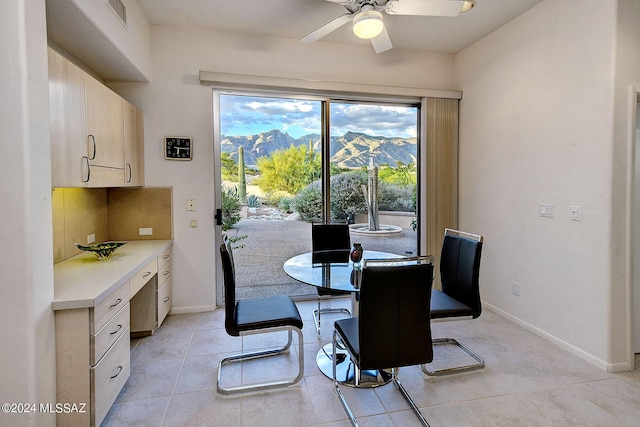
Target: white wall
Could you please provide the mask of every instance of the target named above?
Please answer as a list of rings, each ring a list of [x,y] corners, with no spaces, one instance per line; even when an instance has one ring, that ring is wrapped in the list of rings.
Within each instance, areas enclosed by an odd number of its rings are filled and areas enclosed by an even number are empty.
[[[611,351],[624,336],[615,336],[612,310],[621,309],[621,299],[613,300],[614,290],[626,285],[613,279],[612,259],[618,255],[612,248],[616,243],[612,238],[614,100],[614,72],[617,10],[615,2],[581,2],[579,7],[570,0],[547,0],[457,55],[455,65],[457,86],[464,90],[460,113],[460,227],[486,236],[481,273],[482,296],[485,301],[522,324],[603,368],[611,370],[623,369],[629,357],[622,351]],[[554,203],[555,218],[541,218],[538,214],[539,203]],[[571,205],[582,205],[582,221],[570,221]],[[511,294],[511,287],[514,282],[522,286],[519,298]]]
[[[640,251],[640,240],[632,238],[634,229],[640,228],[640,210],[634,208],[633,193],[638,191],[637,184],[633,184],[634,173],[640,174],[638,170],[634,171],[634,152],[637,148],[634,138],[635,119],[633,112],[637,99],[634,86],[640,84],[640,51],[638,50],[640,38],[640,3],[636,0],[618,0],[618,19],[615,71],[615,95],[613,149],[614,163],[613,178],[612,267],[611,312],[612,320],[610,332],[613,338],[610,351],[614,358],[618,358],[620,354],[626,354],[633,361],[632,355],[634,343],[627,340],[632,334],[632,326],[640,330],[640,314],[635,317],[639,320],[633,323],[633,300],[640,301],[640,297],[634,294],[640,293],[640,269],[632,269],[632,254]],[[640,341],[635,341],[635,348],[640,350]],[[636,305],[635,309],[640,311],[640,305]],[[640,168],[640,164],[635,163],[635,168]],[[640,333],[636,332],[635,336],[640,337]],[[637,285],[632,289],[634,281]],[[640,200],[635,204],[640,206]]]
[[[373,55],[369,46],[357,47],[318,42],[312,45],[303,45],[294,40],[250,36],[231,33],[153,26],[152,35],[154,80],[149,84],[109,83],[110,87],[144,110],[145,120],[145,185],[174,186],[174,259],[173,282],[174,312],[189,311],[213,307],[215,303],[214,227],[213,223],[215,178],[213,168],[212,87],[199,84],[198,76],[199,70],[340,82],[451,90],[453,86],[453,57],[449,55],[391,51],[382,55]],[[194,139],[194,159],[189,162],[164,161],[162,146],[164,136],[188,136]],[[186,211],[186,199],[196,199],[197,209],[195,213]],[[190,219],[198,220],[198,228],[189,228]]]
[[[0,85],[0,127],[3,131],[0,137],[0,149],[2,153],[0,172],[0,194],[2,218],[0,222],[0,245],[2,278],[0,282],[0,340],[2,347],[0,354],[0,403],[55,403],[55,369],[54,322],[51,304],[53,297],[53,253],[52,242],[48,91],[45,9],[45,0],[5,0],[0,3],[0,55],[2,62]],[[0,425],[23,426],[55,426],[55,414],[30,413],[24,414],[0,414]]]

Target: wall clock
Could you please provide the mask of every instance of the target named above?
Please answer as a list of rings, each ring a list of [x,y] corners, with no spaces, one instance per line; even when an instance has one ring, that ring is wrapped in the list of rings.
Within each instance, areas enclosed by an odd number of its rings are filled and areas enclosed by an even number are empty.
[[[165,137],[165,159],[170,160],[192,160],[193,152],[192,139],[187,137]]]

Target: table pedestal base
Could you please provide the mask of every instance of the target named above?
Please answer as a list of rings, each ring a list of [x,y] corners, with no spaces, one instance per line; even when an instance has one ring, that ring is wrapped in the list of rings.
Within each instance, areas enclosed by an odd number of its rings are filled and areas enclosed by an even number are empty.
[[[362,388],[371,388],[383,385],[391,381],[391,373],[384,370],[360,370],[351,360],[345,349],[337,349],[337,356],[338,362],[336,368],[336,377],[338,382],[349,387]],[[332,349],[333,345],[330,343],[323,346],[318,353],[316,357],[317,366],[326,377],[333,379],[332,354]]]

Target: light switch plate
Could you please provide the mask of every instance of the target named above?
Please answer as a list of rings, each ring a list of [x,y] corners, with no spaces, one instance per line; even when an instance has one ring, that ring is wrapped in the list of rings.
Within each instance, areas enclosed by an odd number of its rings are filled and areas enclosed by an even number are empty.
[[[151,228],[139,228],[139,235],[152,235],[153,233],[153,229]]]

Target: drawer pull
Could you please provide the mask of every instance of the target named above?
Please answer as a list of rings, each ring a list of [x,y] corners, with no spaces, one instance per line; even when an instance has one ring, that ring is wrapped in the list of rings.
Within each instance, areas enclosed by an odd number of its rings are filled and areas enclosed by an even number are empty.
[[[149,271],[148,272],[144,272],[146,273],[141,277],[145,278],[151,275],[151,272]]]
[[[165,303],[169,301],[170,299],[170,297],[165,297],[164,301],[163,302]]]
[[[121,330],[123,326],[122,324],[118,324],[115,330],[110,333],[110,335],[112,335],[116,334]]]
[[[168,254],[166,254],[161,258],[166,259],[170,257],[170,255]]]
[[[166,270],[162,273],[164,277],[165,276],[166,276],[170,274],[170,271]]]
[[[115,307],[121,303],[122,302],[122,298],[117,298],[114,303],[109,306],[109,308],[111,308]]]
[[[115,378],[120,374],[123,369],[123,367],[124,366],[120,365],[117,367],[117,371],[112,377],[111,375],[110,379],[114,379]]]

